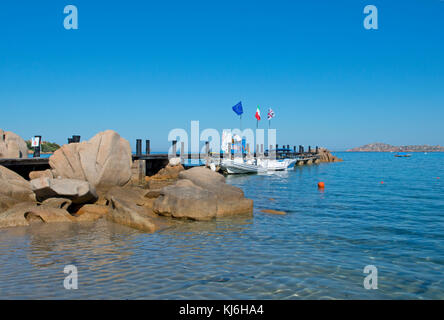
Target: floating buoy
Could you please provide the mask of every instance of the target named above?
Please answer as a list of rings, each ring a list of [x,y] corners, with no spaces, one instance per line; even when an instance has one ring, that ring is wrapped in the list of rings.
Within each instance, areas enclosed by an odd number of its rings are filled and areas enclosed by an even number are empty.
[[[324,189],[325,185],[324,182],[319,182],[318,185],[319,190],[320,189]]]
[[[384,184],[384,181],[381,181],[381,184]]]

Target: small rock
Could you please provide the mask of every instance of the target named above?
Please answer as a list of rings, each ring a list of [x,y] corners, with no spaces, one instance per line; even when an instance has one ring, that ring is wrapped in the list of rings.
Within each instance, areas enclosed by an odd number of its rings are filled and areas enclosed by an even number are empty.
[[[29,174],[29,176],[30,180],[37,179],[41,177],[54,178],[51,170],[49,169],[42,171],[31,171]]]
[[[101,218],[105,215],[109,213],[109,208],[110,207],[93,204],[86,204],[79,209],[75,215],[77,221],[95,221]]]
[[[161,195],[162,195],[162,190],[160,189],[151,189],[153,190],[149,190],[145,195],[146,198],[152,199],[157,198]]]
[[[170,158],[169,161],[169,165],[172,167],[177,166],[182,163],[181,162],[181,161],[180,157],[173,157],[175,158]]]
[[[73,202],[69,199],[61,198],[48,198],[42,202],[42,205],[49,207],[56,208],[64,209],[67,210],[68,208],[72,203]]]
[[[274,214],[281,215],[285,215],[286,213],[287,212],[281,211],[270,209],[261,209],[263,210],[259,210],[264,213]]]
[[[71,179],[53,179],[42,177],[42,178],[31,180],[31,187],[40,202],[50,198],[60,197],[70,199],[75,204],[87,203],[96,201],[98,197],[94,188],[86,181]]]

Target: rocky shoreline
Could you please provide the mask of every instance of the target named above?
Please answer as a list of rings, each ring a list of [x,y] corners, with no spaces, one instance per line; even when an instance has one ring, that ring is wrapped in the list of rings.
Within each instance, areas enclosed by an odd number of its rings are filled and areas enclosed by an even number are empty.
[[[7,168],[0,166],[0,228],[26,226],[36,223],[78,223],[103,219],[146,232],[154,232],[184,220],[204,221],[240,215],[252,216],[253,212],[253,200],[246,198],[243,191],[239,188],[226,183],[223,175],[202,166],[185,170],[178,157],[170,159],[168,165],[153,176],[140,180],[137,160],[133,164],[130,144],[116,132],[110,130],[99,133],[88,141],[67,144],[56,150],[49,160],[50,169],[42,171],[34,171],[29,174],[29,181]],[[26,157],[26,143],[16,134],[0,131],[0,157]],[[342,160],[334,156],[327,149],[319,149],[317,162],[337,162]]]
[[[147,178],[144,184],[139,186],[137,176],[133,173],[130,143],[115,132],[109,130],[98,134],[88,141],[64,145],[51,156],[49,161],[51,169],[31,172],[28,181],[9,169],[0,166],[0,228],[8,227],[25,226],[35,223],[72,223],[97,220],[102,218],[146,232],[153,232],[172,225],[177,220],[189,220],[206,221],[222,217],[238,215],[253,215],[253,200],[245,198],[243,190],[225,183],[225,177],[204,167],[196,167],[186,171],[177,159],[171,159],[169,164],[155,175]],[[17,151],[14,156],[20,156]]]

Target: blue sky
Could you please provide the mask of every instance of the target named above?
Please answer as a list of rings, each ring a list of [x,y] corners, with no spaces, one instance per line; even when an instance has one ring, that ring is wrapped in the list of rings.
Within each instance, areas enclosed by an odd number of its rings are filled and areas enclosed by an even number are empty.
[[[133,144],[136,138],[150,138],[154,150],[166,150],[168,133],[173,128],[190,128],[190,120],[200,120],[200,128],[235,128],[239,120],[230,108],[241,100],[244,106],[243,126],[255,127],[254,111],[259,103],[264,117],[269,106],[277,113],[271,125],[278,129],[278,143],[326,146],[338,150],[377,141],[395,144],[444,144],[444,0],[386,1],[328,1],[232,0],[216,1],[134,1],[63,0],[29,1],[1,1],[0,11],[0,128],[13,131],[27,138],[39,133],[47,140],[65,143],[68,136],[79,134],[86,139],[103,130],[114,129]],[[79,30],[64,30],[64,5],[75,4],[79,11]],[[379,30],[367,30],[363,28],[364,7],[369,4],[377,5]],[[262,120],[261,127],[267,127],[267,122]]]

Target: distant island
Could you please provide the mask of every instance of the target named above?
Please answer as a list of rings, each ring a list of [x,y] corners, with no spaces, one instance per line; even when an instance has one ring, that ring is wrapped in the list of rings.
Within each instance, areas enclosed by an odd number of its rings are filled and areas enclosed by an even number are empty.
[[[444,152],[444,147],[442,146],[417,145],[395,146],[383,143],[372,143],[363,146],[350,149],[347,150],[347,152]]]

